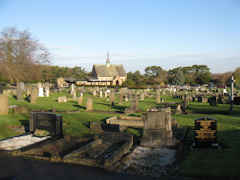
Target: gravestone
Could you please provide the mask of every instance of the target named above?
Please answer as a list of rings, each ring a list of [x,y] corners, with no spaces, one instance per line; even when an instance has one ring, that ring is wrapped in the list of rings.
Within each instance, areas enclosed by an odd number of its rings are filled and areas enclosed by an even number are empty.
[[[106,90],[105,92],[105,98],[109,97],[108,96],[108,92]]]
[[[0,114],[8,114],[8,97],[4,94],[0,94]]]
[[[3,94],[3,87],[1,83],[0,86],[0,94]]]
[[[175,114],[181,114],[182,112],[181,106],[182,105],[178,104],[175,110]]]
[[[144,93],[142,93],[141,95],[141,99],[143,102],[144,98]]]
[[[44,97],[44,92],[42,87],[39,88],[38,97]]]
[[[210,106],[217,106],[217,98],[215,97],[211,97],[210,96],[209,101]]]
[[[143,114],[143,120],[144,124],[143,131],[143,137],[144,138],[140,139],[140,144],[141,146],[152,147],[173,146],[177,145],[176,144],[176,140],[173,136],[171,124],[171,109],[170,107],[166,108],[155,107],[150,109],[149,110],[148,108],[147,113]]]
[[[58,103],[65,102],[67,102],[67,98],[64,96],[60,97],[58,97]]]
[[[220,94],[217,100],[217,104],[223,104],[223,96],[221,95]]]
[[[100,98],[102,98],[103,94],[102,96],[103,92],[101,90],[100,93]]]
[[[17,101],[23,101],[22,92],[20,85],[19,83],[17,86]]]
[[[124,113],[127,114],[129,114],[134,113],[138,111],[138,101],[136,100],[132,101],[130,103],[130,108],[126,108]]]
[[[29,113],[29,111],[27,107],[28,106],[18,106],[20,107],[15,107],[14,110],[14,114],[24,114]]]
[[[236,105],[240,105],[240,97],[234,97],[234,104]]]
[[[110,106],[115,106],[115,93],[113,92],[111,93],[110,94]]]
[[[34,132],[37,129],[46,130],[51,133],[50,134],[51,136],[58,135],[62,136],[62,115],[57,115],[53,113],[47,113],[40,112],[36,113],[30,113],[29,116],[29,124],[30,132]]]
[[[37,92],[36,88],[35,88],[31,90],[30,101],[31,104],[36,103],[37,97]]]
[[[92,111],[93,109],[93,100],[90,98],[88,98],[86,102],[86,111]]]
[[[78,105],[82,105],[83,103],[83,97],[82,92],[79,98]]]
[[[161,102],[160,92],[158,91],[157,90],[156,103],[156,104],[160,104]]]
[[[119,101],[120,106],[121,105],[123,100],[123,93],[121,93]]]
[[[193,143],[193,147],[196,148],[218,148],[217,137],[217,120],[209,117],[203,117],[195,120],[195,127],[194,138],[195,142]]]
[[[22,92],[23,91],[25,90],[25,86],[24,82],[20,82],[19,84]]]
[[[49,83],[47,83],[49,82],[45,83],[45,96],[48,97],[49,97],[50,91]]]

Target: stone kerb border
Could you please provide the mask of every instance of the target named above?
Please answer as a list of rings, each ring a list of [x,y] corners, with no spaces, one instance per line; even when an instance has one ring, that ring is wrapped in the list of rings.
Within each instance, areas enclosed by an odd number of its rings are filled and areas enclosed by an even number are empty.
[[[132,146],[133,144],[133,136],[132,134],[124,133],[119,133],[105,132],[100,135],[102,139],[98,139],[90,143],[83,147],[79,148],[79,149],[72,152],[63,157],[63,162],[66,163],[71,163],[98,167],[102,168],[106,168],[110,167],[126,153],[127,153]],[[109,156],[102,160],[95,158],[91,158],[81,157],[82,154],[89,151],[90,149],[94,149],[97,146],[103,144],[106,140],[103,139],[107,139],[111,142],[112,139],[114,139],[113,143],[124,141],[125,141],[123,145],[122,145],[114,152]]]
[[[120,116],[120,119],[117,118],[117,116],[113,116],[113,117],[106,119],[106,123],[109,124],[117,124],[121,126],[130,127],[143,128],[143,121],[142,117],[138,117],[126,116]]]

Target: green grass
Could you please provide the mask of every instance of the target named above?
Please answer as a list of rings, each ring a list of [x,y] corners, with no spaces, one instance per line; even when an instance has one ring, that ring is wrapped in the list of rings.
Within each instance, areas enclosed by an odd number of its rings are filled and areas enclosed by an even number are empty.
[[[224,149],[220,151],[191,151],[181,165],[177,175],[182,176],[205,178],[237,178],[240,174],[240,112],[240,106],[235,105],[233,115],[226,115],[231,107],[227,104],[218,104],[218,106],[211,106],[207,103],[190,102],[187,110],[187,114],[172,114],[172,118],[176,118],[180,126],[189,127],[190,130],[186,140],[186,144],[191,144],[194,140],[194,120],[201,117],[206,116],[217,119],[217,136],[218,142]],[[74,136],[79,136],[93,134],[96,132],[89,130],[90,121],[104,122],[106,118],[112,117],[117,114],[105,113],[85,112],[86,102],[87,98],[92,98],[94,103],[93,106],[94,110],[103,111],[118,111],[123,112],[125,108],[130,107],[130,101],[127,102],[123,101],[122,106],[118,104],[120,96],[116,94],[116,106],[112,107],[109,106],[110,102],[103,98],[96,97],[89,94],[84,94],[83,105],[78,105],[76,99],[75,101],[71,100],[65,103],[58,103],[56,99],[60,96],[68,96],[69,99],[73,96],[66,93],[62,93],[50,93],[50,97],[43,97],[38,99],[36,104],[31,104],[27,101],[18,101],[13,97],[9,97],[9,105],[27,106],[30,109],[39,109],[41,108],[48,111],[55,107],[57,111],[74,110],[80,109],[80,113],[74,113],[70,114],[66,113],[62,114],[64,123],[63,134],[68,133]],[[19,134],[10,129],[11,126],[20,126],[29,122],[29,115],[27,114],[15,115],[11,109],[8,115],[0,115],[0,139],[7,138]],[[145,101],[139,101],[139,108],[142,113],[133,113],[132,116],[141,116],[149,107],[156,106],[156,98],[145,98]],[[142,136],[142,129],[129,128],[126,132],[133,133],[135,138]],[[182,100],[165,95],[160,98],[166,98],[165,102],[175,102],[180,103]]]

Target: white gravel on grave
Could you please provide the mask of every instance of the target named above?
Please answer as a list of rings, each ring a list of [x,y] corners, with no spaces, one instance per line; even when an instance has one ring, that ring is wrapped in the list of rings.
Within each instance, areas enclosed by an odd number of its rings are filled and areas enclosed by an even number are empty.
[[[131,171],[135,171],[136,173],[141,174],[150,175],[156,177],[167,174],[167,168],[171,165],[172,165],[175,160],[176,149],[160,148],[150,149],[150,148],[138,146],[134,150],[130,155],[128,160],[124,162],[124,168],[122,169],[126,170],[131,169]]]
[[[14,150],[30,145],[35,143],[38,142],[42,141],[51,137],[52,136],[41,137],[37,137],[32,134],[28,134],[30,135],[18,136],[20,137],[15,137],[8,139],[0,141],[0,149],[7,150]]]

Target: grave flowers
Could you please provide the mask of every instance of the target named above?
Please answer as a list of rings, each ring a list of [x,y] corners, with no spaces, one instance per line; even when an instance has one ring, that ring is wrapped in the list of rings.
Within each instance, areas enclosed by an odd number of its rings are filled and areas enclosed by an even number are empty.
[[[51,135],[49,134],[51,133],[46,130],[37,129],[34,131],[34,135],[39,137],[43,137],[47,136]]]

